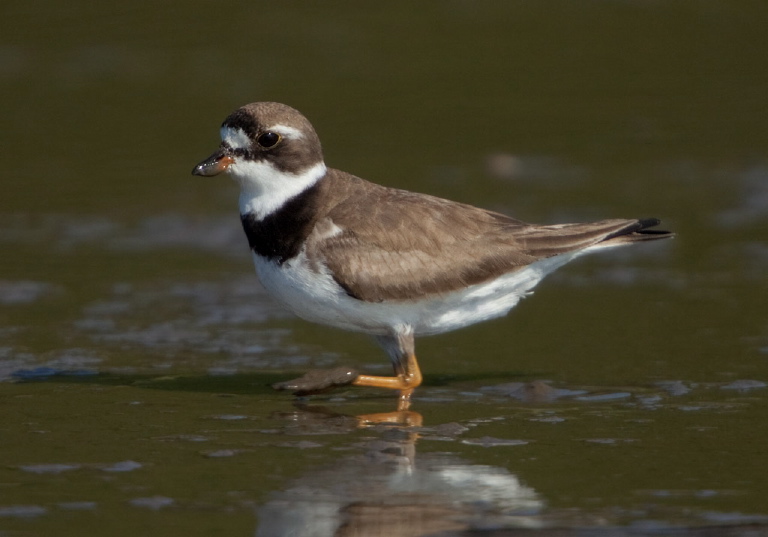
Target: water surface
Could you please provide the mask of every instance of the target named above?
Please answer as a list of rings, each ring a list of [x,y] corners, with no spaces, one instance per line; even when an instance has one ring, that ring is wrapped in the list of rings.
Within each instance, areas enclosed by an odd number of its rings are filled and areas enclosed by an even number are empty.
[[[11,535],[83,535],[97,526],[108,535],[439,535],[549,533],[652,534],[675,528],[683,534],[766,534],[768,478],[765,461],[768,367],[768,235],[768,140],[765,7],[759,2],[601,2],[445,2],[437,4],[324,2],[322,6],[135,2],[128,6],[41,2],[4,7],[10,25],[0,41],[0,78],[5,104],[2,137],[6,165],[0,208],[0,403],[3,409],[0,476],[0,533]],[[540,223],[655,215],[678,234],[675,240],[584,258],[551,276],[506,318],[416,342],[426,381],[400,426],[378,422],[396,406],[389,393],[349,389],[299,401],[268,386],[310,369],[345,365],[386,374],[386,357],[367,338],[307,324],[279,309],[258,286],[236,212],[236,186],[225,179],[192,178],[190,168],[217,146],[217,126],[233,108],[254,100],[280,100],[305,111],[323,140],[327,163],[377,182],[465,201]]]

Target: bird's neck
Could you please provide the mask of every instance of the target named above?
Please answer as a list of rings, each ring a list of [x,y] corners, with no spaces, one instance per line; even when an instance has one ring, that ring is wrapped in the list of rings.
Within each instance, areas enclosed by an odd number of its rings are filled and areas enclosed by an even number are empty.
[[[306,239],[312,232],[320,215],[318,209],[324,196],[323,182],[317,181],[286,201],[278,208],[262,217],[258,217],[255,213],[241,213],[242,225],[251,249],[253,253],[276,263],[280,265],[298,255],[302,250]]]
[[[251,216],[257,220],[261,220],[278,211],[294,198],[314,185],[325,176],[327,169],[322,161],[297,174],[287,173],[274,168],[271,164],[264,162],[237,163],[230,171],[235,181],[239,183],[241,190],[239,201],[240,216]]]

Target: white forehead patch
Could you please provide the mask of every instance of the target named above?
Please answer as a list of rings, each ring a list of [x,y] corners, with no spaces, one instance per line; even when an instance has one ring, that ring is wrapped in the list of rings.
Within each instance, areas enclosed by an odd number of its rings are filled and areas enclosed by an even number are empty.
[[[250,141],[248,136],[242,129],[223,126],[220,131],[220,134],[222,142],[227,143],[232,149],[246,149],[250,147]]]
[[[304,134],[298,129],[289,126],[278,124],[266,130],[270,131],[275,132],[288,139],[298,140],[304,137]]]

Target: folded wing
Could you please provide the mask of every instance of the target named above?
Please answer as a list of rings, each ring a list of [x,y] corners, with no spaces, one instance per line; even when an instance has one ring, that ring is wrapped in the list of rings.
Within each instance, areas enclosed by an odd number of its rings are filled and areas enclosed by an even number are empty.
[[[646,229],[657,224],[658,220],[607,220],[593,223],[538,226],[525,223],[501,214],[438,198],[381,187],[367,190],[364,199],[357,195],[348,197],[355,203],[342,200],[325,216],[324,225],[337,231],[315,243],[337,283],[352,297],[369,302],[389,300],[412,300],[431,295],[450,293],[471,285],[486,282],[545,258],[598,246],[609,246],[670,236],[667,232]]]

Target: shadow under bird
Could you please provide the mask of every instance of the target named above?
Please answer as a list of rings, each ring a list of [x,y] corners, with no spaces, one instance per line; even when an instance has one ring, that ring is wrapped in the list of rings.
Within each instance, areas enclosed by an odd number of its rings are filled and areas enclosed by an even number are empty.
[[[342,171],[326,167],[319,138],[309,121],[298,111],[281,103],[259,102],[242,106],[226,118],[221,127],[221,144],[216,152],[193,168],[194,175],[214,176],[226,171],[240,186],[239,206],[242,223],[261,283],[273,297],[300,317],[310,321],[372,335],[387,352],[394,367],[394,377],[363,375],[347,369],[332,375],[314,374],[278,387],[306,393],[341,384],[399,389],[401,410],[407,409],[411,393],[423,381],[414,350],[414,336],[437,334],[505,315],[546,275],[582,254],[639,242],[672,237],[672,232],[650,229],[660,222],[655,219],[614,219],[588,223],[532,225],[495,212],[423,194],[381,186]]]

